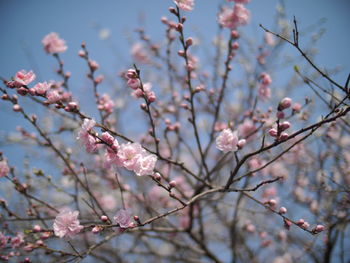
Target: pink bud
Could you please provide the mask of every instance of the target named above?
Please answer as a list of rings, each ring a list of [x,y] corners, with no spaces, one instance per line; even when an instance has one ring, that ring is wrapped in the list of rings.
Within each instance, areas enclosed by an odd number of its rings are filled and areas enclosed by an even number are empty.
[[[24,96],[28,93],[28,89],[23,87],[19,87],[21,88],[17,88],[17,93],[23,96]]]
[[[246,142],[246,140],[244,139],[242,139],[238,141],[237,145],[239,148],[243,148],[245,146]]]
[[[140,106],[142,110],[147,110],[147,105],[144,103],[143,102]]]
[[[276,115],[278,119],[283,119],[285,116],[284,112],[282,111],[278,111]]]
[[[300,112],[300,111],[302,107],[300,103],[294,103],[292,107],[292,109],[296,112]]]
[[[161,22],[165,24],[169,23],[168,22],[168,21],[167,17],[163,16],[161,18]]]
[[[96,234],[100,232],[101,230],[102,229],[98,226],[95,226],[94,228],[93,226],[92,233]]]
[[[239,49],[239,43],[238,42],[234,42],[231,47],[232,47],[233,50],[235,50]]]
[[[34,88],[29,88],[28,90],[29,94],[33,96],[36,95],[36,92]]]
[[[236,30],[232,30],[231,33],[232,38],[235,39],[239,38],[239,34]]]
[[[169,9],[168,9],[170,13],[176,14],[176,9],[173,7],[169,7]]]
[[[179,23],[178,23],[176,27],[176,30],[180,32],[183,30],[183,24]]]
[[[107,222],[108,221],[108,217],[106,215],[102,215],[100,219],[102,220],[100,221]]]
[[[290,124],[288,121],[284,121],[281,125],[280,123],[280,129],[283,131],[288,129],[288,127],[289,129],[291,125]]]
[[[188,38],[185,43],[188,48],[189,46],[193,45],[193,39],[192,38]]]
[[[99,67],[98,63],[96,61],[90,60],[89,61],[89,65],[92,71],[93,70],[94,71],[98,69]]]
[[[85,57],[86,54],[84,50],[79,50],[78,55],[81,57]]]
[[[184,57],[185,53],[183,50],[179,50],[178,53],[179,56]]]
[[[305,222],[305,220],[304,219],[300,219],[296,222],[298,226],[302,226]]]
[[[39,239],[39,240],[36,241],[36,245],[41,246],[45,245],[44,244],[44,242],[43,241]]]
[[[161,179],[161,175],[159,173],[155,173],[153,176],[153,177],[156,181],[160,181]]]
[[[175,180],[173,180],[169,182],[169,187],[172,188],[176,187],[177,184]]]
[[[272,207],[276,206],[277,202],[275,199],[270,199],[268,202],[268,204]]]
[[[40,232],[41,231],[41,227],[39,225],[35,225],[33,228],[33,231],[36,232]]]
[[[288,139],[289,136],[288,133],[284,132],[282,132],[279,137],[279,140],[283,141],[287,139]]]
[[[14,105],[13,106],[13,111],[18,112],[20,112],[22,109],[20,105],[16,104]]]
[[[273,128],[268,131],[269,135],[273,137],[277,137],[278,132],[277,131],[277,130]]]
[[[292,100],[291,98],[287,97],[283,98],[285,99],[281,99],[283,100],[279,103],[278,110],[283,111],[285,109],[289,108],[291,106]]]
[[[132,78],[136,78],[137,76],[137,74],[135,70],[133,69],[129,69],[125,75],[125,77],[129,79]]]
[[[322,225],[318,225],[314,228],[313,232],[319,233],[323,231],[324,231],[325,227]]]
[[[280,215],[281,214],[285,214],[287,211],[288,210],[284,207],[281,207],[279,210]]]

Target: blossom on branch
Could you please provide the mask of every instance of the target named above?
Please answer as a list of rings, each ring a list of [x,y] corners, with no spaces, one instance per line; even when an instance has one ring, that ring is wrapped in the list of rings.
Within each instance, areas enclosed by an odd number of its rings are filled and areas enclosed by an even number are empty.
[[[73,211],[73,212],[68,209],[66,209],[62,211],[56,216],[53,226],[53,227],[55,235],[61,238],[66,237],[71,238],[77,234],[84,228],[80,223],[78,219],[79,211]]]
[[[185,11],[192,11],[194,7],[194,0],[174,0],[175,4],[181,9]]]
[[[60,38],[58,34],[54,32],[52,32],[44,37],[42,41],[42,43],[46,52],[52,54],[65,52],[67,48],[67,47],[64,40]]]

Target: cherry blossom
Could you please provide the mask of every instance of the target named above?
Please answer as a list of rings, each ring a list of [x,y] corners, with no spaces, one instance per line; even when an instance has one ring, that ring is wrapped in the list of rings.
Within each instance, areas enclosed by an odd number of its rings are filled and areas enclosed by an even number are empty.
[[[45,51],[52,54],[65,52],[67,48],[67,47],[64,40],[60,38],[58,34],[54,32],[52,32],[44,37],[42,41],[42,43],[44,46]]]
[[[181,9],[185,11],[192,11],[194,7],[194,0],[174,0],[175,4]]]
[[[53,225],[54,233],[57,236],[61,238],[65,237],[70,238],[74,237],[77,234],[84,228],[80,223],[78,219],[79,213],[79,211],[72,211],[68,209],[65,209],[59,213],[56,217]]]
[[[216,146],[217,148],[225,153],[232,151],[237,151],[238,148],[237,143],[238,145],[238,140],[237,131],[234,131],[234,132],[230,129],[224,129],[216,139]]]

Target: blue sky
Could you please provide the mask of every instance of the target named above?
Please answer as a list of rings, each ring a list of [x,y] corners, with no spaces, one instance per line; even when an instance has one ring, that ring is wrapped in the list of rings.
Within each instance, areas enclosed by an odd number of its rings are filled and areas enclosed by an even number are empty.
[[[156,42],[161,42],[164,36],[165,27],[161,24],[160,19],[164,15],[171,17],[168,11],[168,7],[175,4],[170,0],[131,0],[127,1],[107,0],[102,1],[92,0],[62,0],[58,1],[36,0],[27,1],[15,0],[8,1],[0,0],[0,30],[1,34],[0,65],[0,76],[9,78],[22,69],[35,69],[39,81],[54,79],[60,79],[53,73],[57,66],[53,58],[44,53],[41,41],[44,36],[51,32],[57,32],[67,42],[68,50],[62,55],[66,70],[72,71],[71,85],[76,97],[80,98],[80,93],[86,85],[86,64],[77,55],[81,42],[85,41],[92,57],[100,63],[103,71],[108,73],[113,78],[118,78],[117,72],[127,67],[132,61],[129,55],[130,45],[129,40],[137,40],[137,34],[133,31],[142,23],[148,35]],[[323,67],[332,68],[336,66],[343,66],[345,70],[334,78],[341,83],[345,82],[346,77],[350,67],[349,50],[350,37],[348,30],[350,23],[350,2],[346,0],[295,0],[285,1],[287,18],[291,23],[294,14],[297,18],[301,29],[316,23],[323,18],[327,19],[323,26],[327,30],[318,44],[319,54],[316,60],[317,64]],[[193,32],[198,32],[207,39],[207,44],[212,40],[217,29],[217,15],[218,6],[227,1],[207,0],[196,0],[194,12],[187,12],[186,35],[191,36]],[[246,6],[250,9],[252,16],[251,23],[243,29],[252,37],[261,41],[263,31],[258,27],[260,23],[269,28],[273,28],[275,10],[278,0],[253,0]],[[3,104],[0,108],[1,130],[11,131],[20,123],[19,116],[12,112],[8,105]],[[111,34],[109,43],[100,39],[96,26],[110,30]],[[294,56],[298,53],[291,47],[288,51]],[[300,40],[306,44],[309,36],[305,36]]]

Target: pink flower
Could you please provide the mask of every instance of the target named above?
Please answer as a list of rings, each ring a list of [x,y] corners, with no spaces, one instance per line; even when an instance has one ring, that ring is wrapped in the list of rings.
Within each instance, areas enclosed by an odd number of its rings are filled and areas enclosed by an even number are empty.
[[[154,92],[153,90],[152,92],[152,84],[148,82],[143,84],[143,92],[141,88],[136,89],[131,95],[136,98],[140,98],[144,96],[148,99],[149,102],[154,102],[156,100],[156,96]]]
[[[44,37],[42,41],[42,43],[44,46],[45,51],[48,53],[54,54],[55,53],[61,53],[66,51],[67,47],[64,40],[59,38],[58,34],[53,32]]]
[[[46,92],[50,89],[51,85],[51,84],[46,82],[40,83],[40,82],[36,84],[33,88],[36,93],[36,94],[41,95],[45,95]]]
[[[49,103],[52,104],[50,103],[55,103],[59,101],[61,98],[60,93],[59,95],[58,91],[55,90],[51,90],[46,96],[48,100]]]
[[[262,100],[266,100],[270,98],[271,96],[271,92],[270,88],[266,85],[262,84],[260,84],[258,91],[259,98]]]
[[[216,139],[216,146],[217,148],[225,153],[232,151],[237,151],[238,147],[237,146],[238,140],[237,131],[232,132],[232,130],[230,129],[224,129]]]
[[[122,228],[128,228],[131,222],[131,217],[128,211],[124,209],[120,209],[116,214],[113,219],[115,224],[119,224],[119,227]]]
[[[1,160],[0,163],[0,178],[3,177],[7,176],[7,174],[8,174],[10,170],[9,168],[6,160]]]
[[[194,0],[174,0],[175,4],[181,9],[185,11],[192,11],[194,6]]]
[[[266,44],[270,46],[274,46],[276,44],[275,42],[274,35],[270,33],[266,32],[265,32],[264,36],[264,40]]]
[[[145,151],[141,146],[139,143],[132,143],[128,142],[127,144],[122,144],[118,152],[118,158],[120,158],[122,164],[126,169],[130,170],[134,170],[137,162],[139,158],[143,155]]]
[[[144,155],[139,158],[138,159],[135,165],[134,170],[134,171],[138,176],[149,175],[153,174],[153,172],[155,165],[157,161],[157,156],[152,154],[148,155]]]
[[[14,84],[17,86],[22,86],[27,85],[33,81],[35,80],[36,76],[33,72],[33,71],[26,72],[25,70],[22,70],[17,72],[15,77],[14,78]]]
[[[62,211],[56,216],[53,226],[53,227],[55,235],[61,238],[66,237],[71,238],[78,233],[84,228],[80,223],[78,219],[79,211],[73,211],[73,212],[68,209],[66,209]]]
[[[108,94],[104,94],[99,98],[98,103],[98,109],[102,111],[104,111],[109,114],[112,113],[115,105],[113,101]]]
[[[130,78],[129,80],[128,78],[127,84],[129,88],[130,86],[130,88],[135,90],[139,88],[140,86],[140,80],[137,78]]]
[[[87,117],[84,121],[80,131],[78,133],[77,140],[81,141],[84,145],[87,152],[90,153],[91,153],[97,150],[96,140],[93,136],[89,134],[89,131],[95,126],[96,122],[92,119],[87,119]]]
[[[20,247],[24,242],[23,236],[24,237],[23,233],[19,233],[15,236],[17,237],[12,238],[11,241],[11,247],[14,249]]]
[[[263,72],[260,76],[262,85],[263,84],[264,85],[270,85],[272,81],[271,76],[268,74],[264,72],[264,74]]]
[[[218,19],[221,26],[224,27],[231,29],[235,29],[239,26],[245,25],[249,22],[250,16],[250,12],[241,4],[235,4],[233,9],[226,7],[225,6],[219,15]]]

